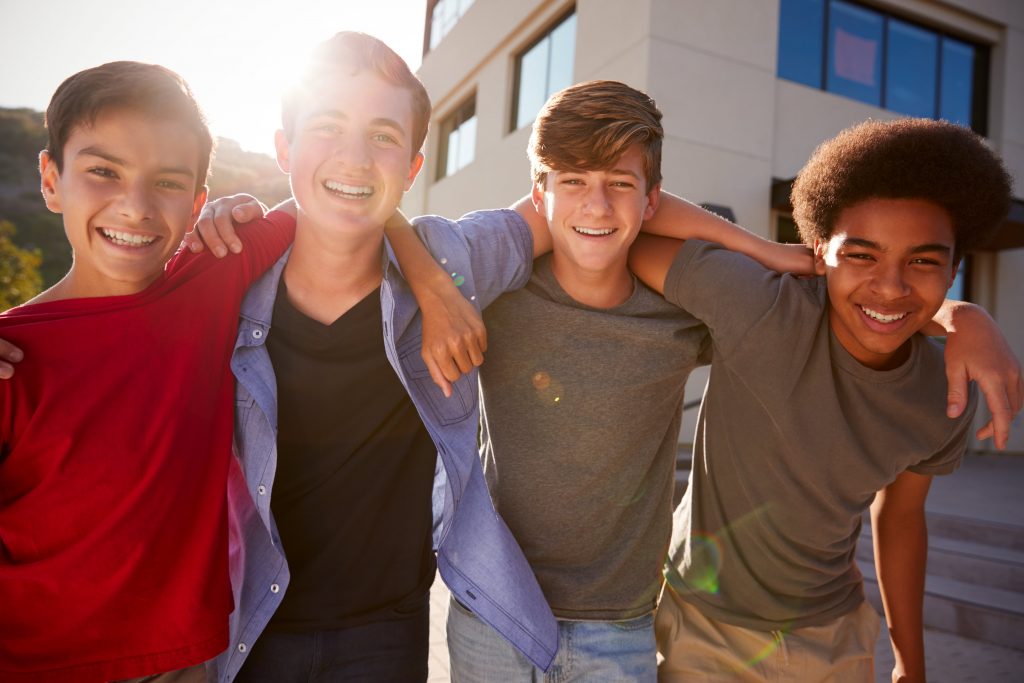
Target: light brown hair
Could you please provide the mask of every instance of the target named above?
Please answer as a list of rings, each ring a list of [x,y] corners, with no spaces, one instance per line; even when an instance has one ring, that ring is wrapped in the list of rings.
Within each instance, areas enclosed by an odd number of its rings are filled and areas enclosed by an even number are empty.
[[[648,192],[661,181],[661,157],[664,132],[661,124],[662,114],[649,96],[621,82],[598,80],[573,85],[556,93],[549,98],[534,123],[528,150],[534,184],[544,184],[548,170],[573,170],[592,171],[612,168],[628,147],[634,144],[641,146]]]

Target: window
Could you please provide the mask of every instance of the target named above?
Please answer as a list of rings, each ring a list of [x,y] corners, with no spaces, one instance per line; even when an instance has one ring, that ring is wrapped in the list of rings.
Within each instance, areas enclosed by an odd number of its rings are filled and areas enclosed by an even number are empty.
[[[476,131],[475,95],[464,103],[452,114],[444,119],[440,125],[440,149],[438,157],[437,179],[449,176],[472,162],[474,158]]]
[[[781,0],[779,27],[778,70],[779,77],[911,116],[946,119],[985,134],[988,57],[987,48],[962,41],[936,31],[845,0]]]
[[[516,58],[515,71],[515,88],[512,113],[511,130],[515,130],[532,122],[550,95],[572,84],[575,46],[576,20],[574,13],[565,17],[552,29],[529,47]]]
[[[429,36],[428,40],[429,50],[433,50],[452,29],[473,3],[475,0],[436,0],[429,8]]]

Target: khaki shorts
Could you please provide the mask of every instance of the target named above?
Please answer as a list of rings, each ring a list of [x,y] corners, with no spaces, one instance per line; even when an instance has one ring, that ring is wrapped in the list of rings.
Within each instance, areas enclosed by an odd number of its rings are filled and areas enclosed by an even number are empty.
[[[874,681],[874,653],[881,623],[878,613],[865,601],[857,609],[825,625],[800,628],[790,632],[760,631],[741,627],[708,618],[692,605],[680,599],[672,589],[666,586],[658,610],[655,627],[659,654],[658,683],[673,683],[679,681],[733,681],[747,683],[786,681],[797,683],[831,682],[870,683]]]

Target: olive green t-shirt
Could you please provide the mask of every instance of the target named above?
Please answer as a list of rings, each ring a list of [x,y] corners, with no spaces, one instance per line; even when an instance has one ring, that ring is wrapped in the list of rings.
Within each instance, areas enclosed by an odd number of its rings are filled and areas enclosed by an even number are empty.
[[[689,487],[675,515],[671,558],[678,575],[670,569],[669,580],[680,596],[713,618],[750,628],[772,631],[826,623],[856,608],[863,599],[862,578],[853,557],[863,514],[876,494],[906,470],[925,475],[950,473],[961,463],[978,397],[973,389],[968,408],[957,420],[946,417],[946,382],[941,345],[915,334],[909,359],[895,370],[875,371],[860,364],[836,340],[829,325],[827,292],[824,278],[799,279],[770,272],[749,258],[706,243],[691,240],[684,245],[666,278],[665,297],[703,321],[711,332],[713,362],[699,417]]]
[[[549,256],[536,260],[532,278],[524,289],[505,294],[484,311],[490,349],[480,374],[485,406],[483,466],[495,506],[518,540],[556,616],[565,619],[612,620],[633,618],[652,611],[662,582],[662,570],[670,536],[674,470],[685,382],[707,342],[706,327],[635,280],[633,293],[625,303],[610,309],[595,309],[576,302],[559,285],[551,272]]]

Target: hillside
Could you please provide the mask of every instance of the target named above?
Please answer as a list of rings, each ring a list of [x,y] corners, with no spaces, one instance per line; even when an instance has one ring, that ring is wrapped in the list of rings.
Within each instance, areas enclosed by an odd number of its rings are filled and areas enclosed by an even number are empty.
[[[51,285],[66,272],[70,264],[70,252],[63,231],[61,217],[47,211],[40,195],[37,154],[46,145],[46,132],[43,126],[43,114],[29,109],[0,108],[0,220],[10,221],[16,228],[15,243],[22,247],[41,250],[43,260],[40,269],[46,286]],[[289,196],[287,178],[277,167],[275,161],[267,155],[244,151],[233,139],[219,138],[209,181],[211,198],[242,192],[253,194],[271,206]]]

